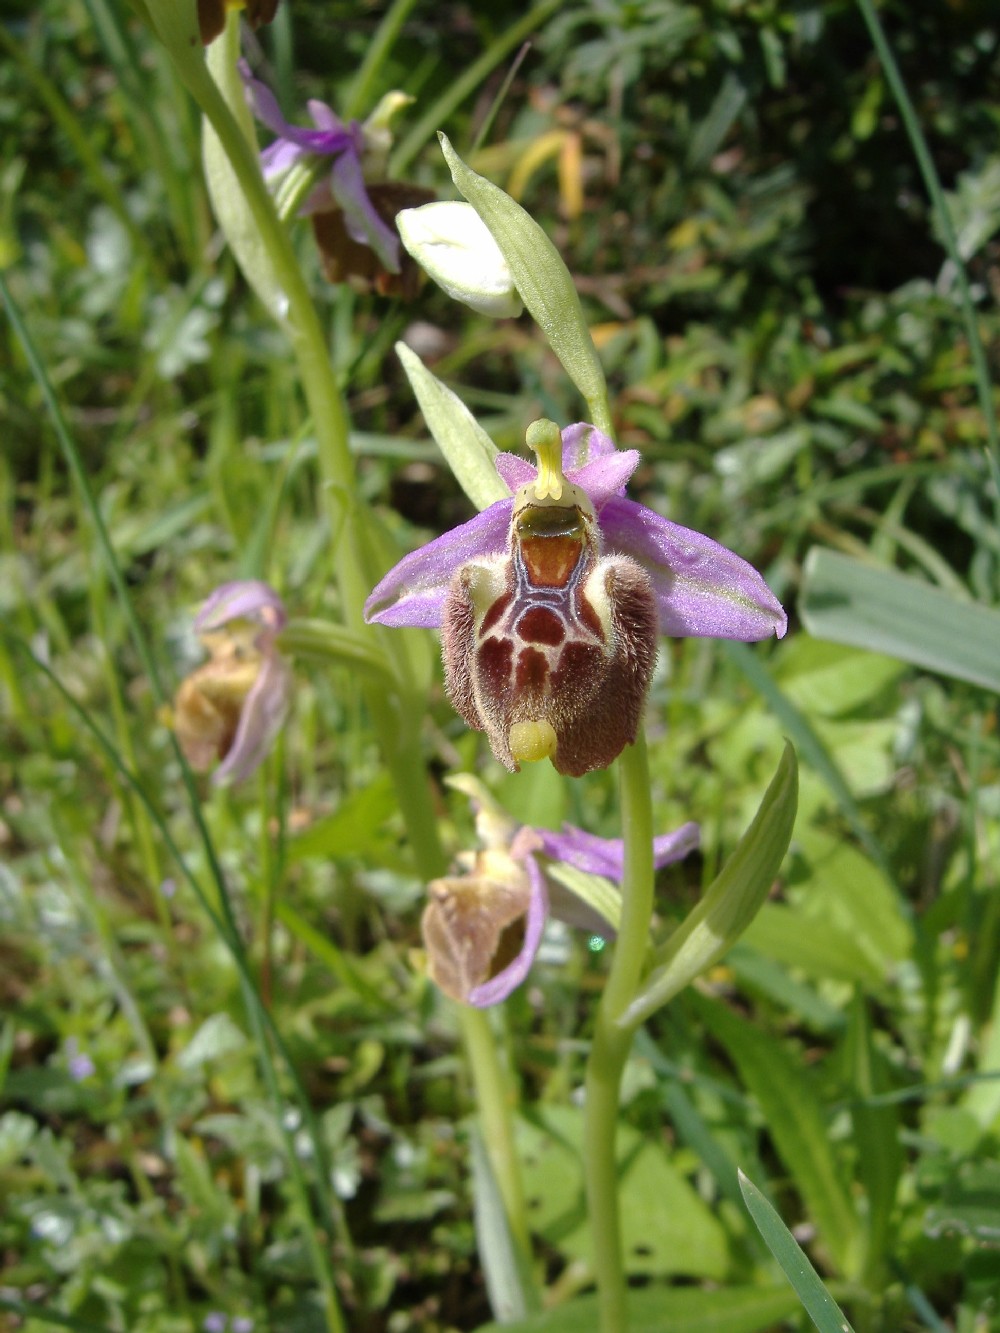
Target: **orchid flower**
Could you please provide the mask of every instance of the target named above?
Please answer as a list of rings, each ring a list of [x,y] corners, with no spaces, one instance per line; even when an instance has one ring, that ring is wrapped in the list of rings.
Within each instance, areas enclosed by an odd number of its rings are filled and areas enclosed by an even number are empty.
[[[398,235],[377,210],[366,187],[364,160],[370,146],[365,125],[355,120],[344,124],[328,104],[312,98],[307,104],[314,128],[291,125],[283,116],[275,96],[263,82],[254,78],[246,62],[241,60],[239,68],[245,84],[248,102],[255,117],[278,137],[261,155],[261,169],[269,185],[302,160],[329,158],[332,169],[308,196],[301,212],[324,217],[337,210],[342,217],[349,241],[372,249],[383,267],[393,274],[400,271],[400,248]],[[391,94],[371,118],[380,132],[385,130],[384,122],[399,104],[399,94]]]
[[[460,775],[449,781],[472,798],[481,850],[459,858],[465,873],[432,881],[428,887],[429,900],[421,921],[430,976],[449,997],[479,1008],[502,1002],[526,977],[538,951],[547,919],[551,915],[596,933],[611,934],[608,924],[592,909],[546,873],[550,862],[562,862],[586,873],[621,882],[624,856],[622,840],[605,840],[566,823],[560,832],[518,825],[490,799],[484,788],[472,776]],[[654,838],[654,861],[657,868],[679,860],[699,846],[699,826],[689,822],[674,832]]]
[[[500,452],[494,464],[512,495],[401,560],[374,589],[364,608],[368,620],[388,626],[441,627],[446,684],[456,709],[470,726],[486,732],[496,759],[514,771],[521,762],[550,757],[559,772],[576,776],[607,765],[635,738],[656,658],[657,635],[704,636],[750,641],[786,633],[786,615],[757,570],[727,548],[625,497],[625,485],[640,460],[637,450],[621,451],[594,426],[580,422],[560,432],[552,422],[537,422],[528,430],[528,442],[537,455],[537,468],[517,456]]]
[[[173,701],[172,724],[181,748],[192,767],[201,772],[222,760],[212,777],[215,784],[241,781],[251,775],[264,759],[286,716],[291,694],[292,672],[276,646],[276,636],[288,621],[284,605],[274,589],[259,581],[236,581],[219,586],[206,600],[195,619],[195,629],[211,657],[182,682]]]

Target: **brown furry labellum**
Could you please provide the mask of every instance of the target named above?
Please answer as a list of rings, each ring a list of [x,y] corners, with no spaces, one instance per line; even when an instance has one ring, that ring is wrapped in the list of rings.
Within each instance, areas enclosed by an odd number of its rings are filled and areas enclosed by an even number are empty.
[[[486,732],[495,755],[506,767],[517,771],[520,762],[550,757],[558,772],[575,776],[609,765],[636,735],[656,656],[658,613],[648,574],[637,562],[623,555],[601,555],[599,530],[594,509],[585,492],[567,482],[549,450],[539,450],[539,477],[518,492],[513,509],[507,554],[468,563],[454,574],[444,608],[442,635],[446,682],[453,704],[469,726]]]

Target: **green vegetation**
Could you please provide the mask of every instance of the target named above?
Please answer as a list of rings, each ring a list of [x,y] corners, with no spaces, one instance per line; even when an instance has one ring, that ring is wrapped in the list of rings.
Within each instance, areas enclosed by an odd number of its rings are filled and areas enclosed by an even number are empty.
[[[646,715],[655,831],[700,822],[702,851],[657,874],[658,921],[678,924],[714,883],[752,820],[790,738],[799,756],[799,815],[775,888],[736,947],[641,1030],[625,1070],[617,1155],[633,1333],[807,1328],[839,1306],[858,1333],[1000,1330],[1000,758],[996,705],[1000,549],[989,404],[1000,353],[1000,40],[986,5],[886,6],[886,34],[942,186],[961,263],[955,264],[862,11],[841,0],[791,6],[734,1],[458,6],[385,6],[293,0],[250,40],[291,121],[312,96],[363,116],[393,87],[416,99],[396,122],[393,174],[450,199],[455,193],[433,131],[443,129],[467,163],[517,197],[551,237],[574,277],[607,380],[618,443],[643,453],[631,496],[731,547],[760,568],[791,616],[780,644],[663,639]],[[419,926],[425,887],[381,745],[384,656],[315,622],[345,623],[340,511],[289,346],[224,249],[202,179],[199,114],[147,24],[118,0],[46,0],[4,16],[0,32],[0,271],[9,298],[0,354],[0,1330],[470,1332],[503,1317],[505,1284],[522,1281],[477,1110],[458,1011],[424,975]],[[347,406],[360,493],[380,516],[364,555],[378,571],[474,512],[425,427],[393,343],[403,340],[461,397],[499,448],[520,452],[531,420],[578,421],[584,404],[533,322],[478,317],[427,284],[411,303],[324,283],[308,224],[291,227]],[[516,1092],[515,1137],[544,1312],[517,1327],[596,1330],[595,1264],[583,1193],[581,1086],[610,948],[556,926],[527,982],[487,1022]],[[216,585],[259,578],[278,588],[297,627],[294,703],[278,745],[254,778],[230,788],[184,773],[163,706],[201,658],[192,615]],[[444,777],[474,771],[517,821],[621,836],[613,774],[563,779],[545,762],[508,775],[444,698],[431,634],[395,630],[422,710],[397,715],[431,768],[436,829],[449,861],[476,845],[468,802]],[[798,1242],[821,1280],[783,1277]],[[533,45],[504,89],[511,62],[530,30]]]

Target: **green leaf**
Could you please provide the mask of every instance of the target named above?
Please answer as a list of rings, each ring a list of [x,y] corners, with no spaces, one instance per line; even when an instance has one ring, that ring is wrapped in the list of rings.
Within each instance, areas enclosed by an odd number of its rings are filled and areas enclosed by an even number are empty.
[[[810,1080],[805,1076],[801,1060],[767,1034],[736,1016],[723,1004],[697,996],[696,1005],[711,1034],[723,1044],[745,1087],[755,1098],[778,1155],[788,1169],[818,1231],[818,1239],[841,1272],[855,1277],[860,1261],[860,1225],[845,1182],[841,1176],[830,1140],[827,1119]]]
[[[478,1254],[481,1258],[491,1309],[501,1324],[509,1325],[512,1320],[522,1319],[530,1309],[516,1249],[507,1220],[503,1201],[478,1129],[474,1129],[471,1137],[474,1215]]]
[[[752,1333],[774,1327],[799,1309],[795,1293],[785,1288],[733,1287],[715,1290],[653,1286],[627,1292],[631,1333],[717,1333]],[[569,1302],[543,1314],[502,1327],[502,1333],[575,1333],[597,1329],[599,1325],[598,1301],[596,1295],[588,1295]],[[480,1327],[477,1333],[501,1333],[501,1324],[491,1323]]]
[[[458,396],[435,376],[412,350],[401,342],[396,342],[395,349],[431,433],[453,474],[468,497],[479,510],[485,509],[498,500],[509,498],[510,492],[496,471],[494,461],[498,451],[493,442]]]
[[[619,1022],[624,1026],[633,1026],[645,1020],[703,971],[714,964],[742,935],[767,898],[788,847],[797,810],[798,774],[795,750],[787,741],[782,758],[754,819],[736,849],[697,906],[657,952],[657,966]]]
[[[213,1014],[205,1020],[188,1043],[176,1056],[177,1066],[190,1072],[208,1062],[219,1059],[244,1049],[248,1043],[246,1035],[233,1021],[225,1011]]]
[[[903,1164],[903,1154],[899,1138],[900,1116],[898,1104],[870,1104],[869,1099],[886,1090],[885,1062],[875,1044],[867,1008],[862,997],[856,996],[852,1006],[847,1045],[847,1055],[857,1096],[850,1109],[858,1155],[857,1176],[868,1197],[868,1266],[870,1271],[889,1254],[890,1226]]]
[[[760,1191],[741,1171],[739,1175],[740,1187],[749,1212],[764,1239],[798,1296],[803,1306],[821,1333],[852,1333],[850,1324],[824,1286],[812,1265],[780,1218],[778,1214]]]
[[[620,1185],[623,1260],[627,1273],[657,1277],[673,1273],[717,1279],[725,1277],[730,1263],[725,1232],[716,1217],[674,1163],[663,1144],[646,1140],[635,1130],[620,1124],[615,1149]],[[592,1238],[586,1210],[583,1168],[583,1117],[579,1108],[549,1106],[530,1123],[521,1120],[517,1126],[518,1149],[525,1166],[526,1202],[531,1230],[568,1259],[592,1263]]]
[[[249,207],[238,177],[222,144],[208,118],[204,116],[202,132],[203,167],[214,214],[224,237],[241,271],[272,317],[280,323],[285,319],[287,301],[267,247]],[[239,29],[230,23],[224,33],[210,45],[206,53],[206,64],[239,128],[256,153],[257,144],[253,121],[237,66]]]
[[[806,557],[800,609],[805,627],[815,636],[884,653],[929,670],[1000,692],[1000,611],[960,599],[944,591],[893,570],[878,568],[829,550],[814,548]]]
[[[588,404],[594,424],[601,429],[608,429],[607,392],[605,378],[569,271],[549,237],[534,219],[504,191],[466,166],[443,134],[438,135],[456,186],[482,217],[508,263],[519,294],[570,377]]]
[[[343,859],[364,855],[382,835],[385,823],[397,809],[391,780],[383,774],[345,799],[333,814],[319,819],[288,842],[288,856],[292,863],[314,857]]]

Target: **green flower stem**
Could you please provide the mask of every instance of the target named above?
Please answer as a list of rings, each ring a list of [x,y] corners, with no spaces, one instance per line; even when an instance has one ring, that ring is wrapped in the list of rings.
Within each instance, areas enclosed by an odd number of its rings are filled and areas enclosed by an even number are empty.
[[[621,1079],[636,1027],[621,1027],[619,1020],[638,992],[646,964],[653,903],[653,825],[645,735],[640,731],[636,743],[625,750],[619,761],[620,793],[625,850],[621,922],[605,990],[599,1007],[585,1081],[584,1163],[594,1269],[597,1282],[601,1333],[624,1333],[628,1326],[625,1274],[622,1255],[615,1146]]]
[[[500,1194],[516,1256],[521,1285],[529,1314],[540,1310],[540,1300],[534,1273],[530,1238],[520,1165],[515,1143],[509,1079],[498,1055],[496,1040],[485,1012],[462,1004],[458,1012],[463,1039],[475,1089],[483,1140],[493,1177]]]

